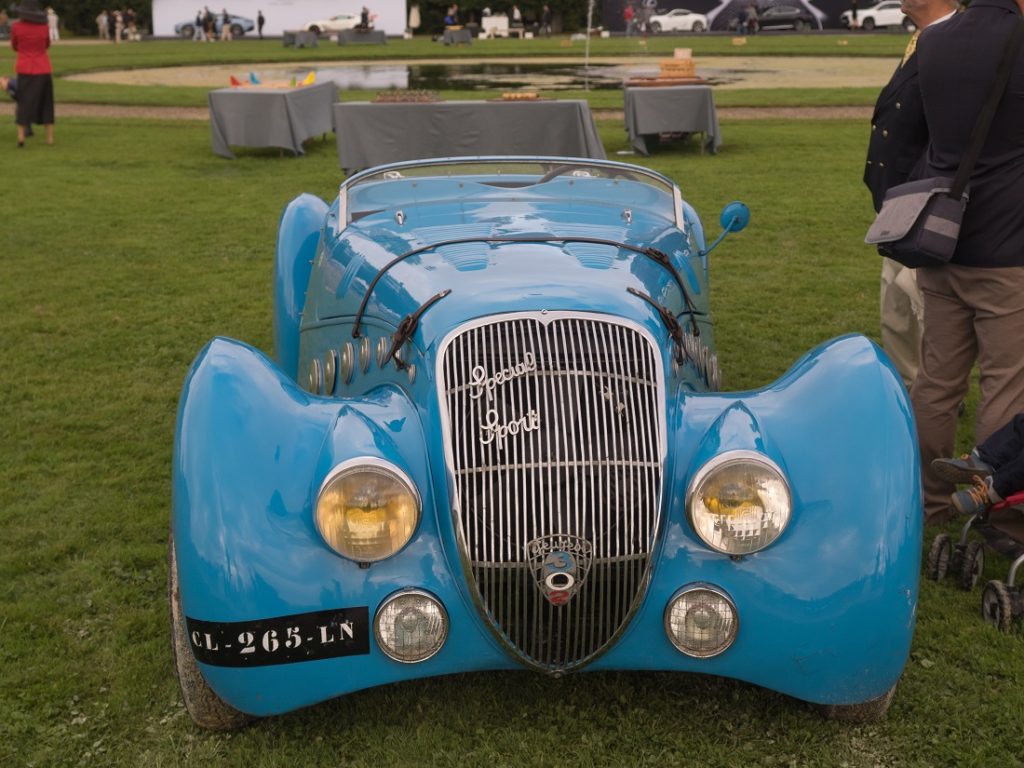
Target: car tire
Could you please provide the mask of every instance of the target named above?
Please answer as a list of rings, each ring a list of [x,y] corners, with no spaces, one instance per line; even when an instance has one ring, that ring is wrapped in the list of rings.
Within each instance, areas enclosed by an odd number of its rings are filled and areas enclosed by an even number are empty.
[[[985,560],[984,543],[975,539],[968,544],[963,554],[959,570],[959,583],[962,590],[971,591],[979,582],[984,572]]]
[[[941,581],[947,574],[952,552],[951,538],[946,534],[938,534],[934,539],[928,555],[926,566],[926,576],[933,581]]]
[[[902,22],[901,25],[906,32],[912,33],[917,31],[917,26],[909,17],[905,17]]]
[[[194,35],[195,29],[193,25],[186,25],[182,27],[181,26],[179,34],[181,38],[186,39],[191,39]]]
[[[241,37],[244,35],[245,31],[241,25],[236,24],[231,24],[230,28],[231,35],[234,37]]]
[[[871,17],[867,17],[869,18],[865,18],[861,24],[862,29],[869,32],[874,30],[876,26],[875,20]]]
[[[691,30],[692,32],[699,33],[703,32],[705,29],[703,22],[697,21],[692,24]]]
[[[823,716],[827,719],[843,722],[854,723],[869,723],[874,722],[882,718],[888,710],[894,697],[897,686],[894,684],[887,692],[880,697],[871,701],[850,705],[821,705],[820,710]]]
[[[662,28],[660,23],[654,21],[650,26],[652,34],[659,34]]]
[[[217,696],[202,676],[187,637],[184,614],[181,608],[176,553],[172,534],[168,538],[168,600],[170,619],[172,653],[176,676],[185,706],[196,725],[204,729],[220,731],[236,730],[246,725],[254,719],[230,706]]]
[[[320,28],[316,25],[313,25],[308,28],[308,31],[310,31],[319,36],[321,32]]]
[[[795,22],[795,30],[799,32],[804,32],[808,30],[810,26],[809,23],[803,20],[799,20]]]
[[[1011,629],[1013,616],[1012,607],[1012,602],[1008,588],[1002,581],[992,580],[987,583],[982,594],[982,615],[985,621],[1004,633],[1009,633]]]

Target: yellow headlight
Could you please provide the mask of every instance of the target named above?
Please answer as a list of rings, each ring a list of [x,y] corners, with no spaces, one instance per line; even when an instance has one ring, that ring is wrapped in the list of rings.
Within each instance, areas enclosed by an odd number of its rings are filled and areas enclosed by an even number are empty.
[[[732,451],[717,456],[700,469],[691,484],[687,499],[687,513],[694,530],[709,547],[725,554],[736,555],[750,554],[768,546],[779,537],[789,522],[791,511],[791,496],[789,487],[780,469],[764,455],[751,451]]]
[[[358,562],[374,562],[392,556],[405,546],[414,533],[420,513],[420,499],[408,477],[396,467],[380,460],[367,458],[349,461],[335,467],[325,480],[318,495],[315,516],[317,528],[329,546],[343,556]]]

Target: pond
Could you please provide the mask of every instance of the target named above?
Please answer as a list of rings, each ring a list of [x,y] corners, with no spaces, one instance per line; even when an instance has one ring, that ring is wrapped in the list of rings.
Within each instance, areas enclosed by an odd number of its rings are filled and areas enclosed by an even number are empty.
[[[620,90],[625,79],[657,76],[661,57],[593,60],[588,69],[581,59],[508,60],[466,63],[438,63],[434,61],[387,61],[371,63],[311,62],[291,64],[247,64],[108,71],[73,76],[69,79],[119,84],[217,87],[227,87],[230,77],[245,79],[251,71],[263,82],[302,80],[313,70],[319,83],[329,79],[346,91],[401,89],[436,91],[508,90],[525,89],[550,91],[571,90]],[[697,73],[719,88],[840,87],[881,87],[890,77],[893,65],[891,58],[817,57],[698,57]]]

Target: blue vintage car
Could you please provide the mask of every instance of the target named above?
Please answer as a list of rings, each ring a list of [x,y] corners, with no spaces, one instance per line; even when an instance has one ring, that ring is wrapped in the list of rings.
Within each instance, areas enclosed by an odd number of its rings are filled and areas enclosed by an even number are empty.
[[[181,394],[174,451],[169,590],[176,668],[187,708],[198,725],[224,729],[380,684],[469,671],[524,668],[555,676],[583,670],[666,670],[736,677],[819,705],[832,718],[869,719],[885,713],[905,665],[915,624],[921,545],[919,462],[910,406],[899,376],[876,346],[860,335],[834,339],[809,352],[778,380],[757,391],[722,393],[708,293],[708,246],[700,219],[671,180],[640,167],[604,161],[549,158],[481,158],[403,163],[369,170],[345,180],[332,204],[304,194],[287,205],[279,225],[274,290],[274,357],[239,341],[216,337],[196,357]],[[725,231],[742,229],[750,214],[742,204],[729,204],[721,216]]]

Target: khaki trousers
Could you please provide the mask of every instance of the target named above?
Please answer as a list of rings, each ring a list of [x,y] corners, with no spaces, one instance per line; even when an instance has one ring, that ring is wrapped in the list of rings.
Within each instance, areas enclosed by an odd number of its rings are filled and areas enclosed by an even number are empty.
[[[1024,409],[1024,267],[980,268],[947,265],[917,270],[917,281],[924,298],[924,322],[919,372],[911,391],[922,461],[925,519],[929,522],[942,522],[950,518],[949,497],[955,489],[953,485],[932,476],[929,463],[935,458],[953,456],[957,424],[957,405],[967,394],[972,367],[976,361],[980,372],[980,395],[975,428],[975,444],[983,441]]]
[[[900,374],[907,389],[911,388],[918,371],[924,308],[923,298],[917,283],[916,270],[910,269],[889,258],[882,258],[880,289],[880,325],[882,346]]]

